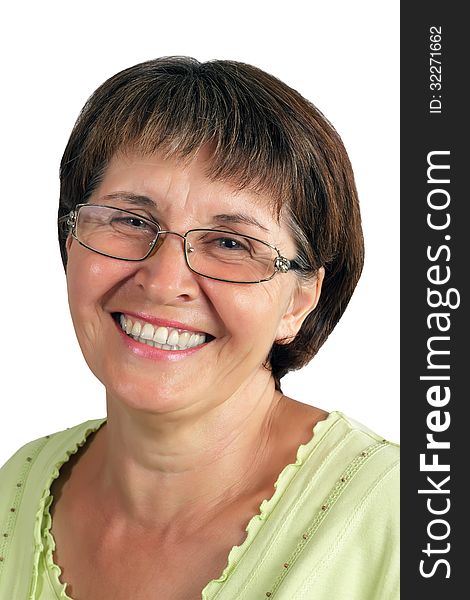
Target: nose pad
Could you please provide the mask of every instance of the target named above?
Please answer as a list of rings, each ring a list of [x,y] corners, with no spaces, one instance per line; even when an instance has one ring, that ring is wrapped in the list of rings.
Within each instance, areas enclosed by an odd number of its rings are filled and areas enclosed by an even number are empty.
[[[188,271],[192,271],[192,269],[189,265],[188,257],[189,253],[195,252],[195,248],[191,245],[185,236],[179,233],[170,231],[161,231],[150,254],[144,262],[151,258],[160,251],[168,235],[173,235],[181,238],[181,245],[179,250],[182,254],[181,258]],[[174,255],[171,264],[175,265],[178,260],[180,260],[180,257]],[[161,250],[166,257],[166,252],[172,252],[171,248],[167,248],[166,250]],[[163,256],[164,261],[166,260]]]
[[[151,252],[147,258],[153,257],[159,250],[162,246],[165,240],[167,235],[175,235],[181,238],[183,243],[183,247],[182,249],[184,254],[184,244],[185,240],[184,236],[178,233],[174,232],[166,231],[162,231],[164,232],[160,232],[158,236],[154,246]]]
[[[164,237],[163,235],[159,235],[153,247],[151,252],[147,258],[153,257],[155,253],[156,254],[161,247],[164,241]]]
[[[134,275],[133,281],[144,290],[148,297],[154,302],[160,304],[166,304],[174,302],[178,299],[190,299],[196,297],[198,293],[198,284],[188,268],[183,246],[185,238],[180,233],[166,232],[161,231],[150,254],[144,261],[137,263],[139,266]],[[179,236],[180,240],[175,240],[174,244],[168,243],[164,245],[168,234]]]

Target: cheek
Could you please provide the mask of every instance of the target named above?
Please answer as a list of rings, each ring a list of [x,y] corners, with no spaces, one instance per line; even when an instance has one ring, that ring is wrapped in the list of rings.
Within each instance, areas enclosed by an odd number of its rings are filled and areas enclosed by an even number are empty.
[[[108,297],[123,278],[122,266],[116,262],[91,252],[74,244],[70,251],[67,266],[67,286],[69,302],[73,320],[76,327],[85,324],[78,321],[86,317],[90,320],[90,312],[97,312],[98,308],[104,305]]]
[[[212,303],[228,334],[241,345],[252,347],[262,346],[264,351],[270,348],[272,343],[275,338],[278,327],[286,308],[286,301],[279,284],[272,280],[271,285],[260,284],[241,286],[231,286],[227,283],[223,289],[217,290],[210,284],[211,290],[206,290],[207,295],[212,299]]]
[[[79,343],[86,357],[89,350],[87,345],[96,337],[94,334],[93,317],[93,307],[94,293],[98,291],[95,284],[96,280],[92,275],[92,271],[84,264],[70,258],[67,267],[67,287],[69,304],[72,320]]]

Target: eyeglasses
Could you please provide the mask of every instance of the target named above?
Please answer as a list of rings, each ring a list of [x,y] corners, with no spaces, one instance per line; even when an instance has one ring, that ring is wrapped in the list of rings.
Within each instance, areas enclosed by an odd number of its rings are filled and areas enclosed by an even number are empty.
[[[183,235],[175,232],[162,230],[157,222],[130,211],[106,205],[80,204],[64,218],[71,229],[72,236],[83,246],[99,254],[120,260],[133,261],[142,261],[158,251],[167,234],[180,236],[184,243],[184,254],[187,266],[195,273],[214,280],[236,283],[258,283],[272,279],[276,273],[283,273],[300,268],[297,263],[282,256],[280,252],[275,246],[251,236],[215,229],[191,229]]]

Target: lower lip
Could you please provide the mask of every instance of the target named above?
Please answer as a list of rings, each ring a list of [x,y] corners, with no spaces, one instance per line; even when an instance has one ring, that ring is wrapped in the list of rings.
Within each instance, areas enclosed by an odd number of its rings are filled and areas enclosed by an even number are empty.
[[[113,319],[114,322],[122,339],[128,348],[137,356],[154,360],[160,360],[175,361],[184,359],[207,346],[207,342],[198,346],[182,350],[165,350],[158,348],[152,347],[144,343],[136,341],[124,332],[118,323]]]

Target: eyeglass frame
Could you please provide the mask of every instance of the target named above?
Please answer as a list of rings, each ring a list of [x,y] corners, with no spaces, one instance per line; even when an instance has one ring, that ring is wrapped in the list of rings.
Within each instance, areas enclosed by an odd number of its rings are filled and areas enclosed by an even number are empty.
[[[138,213],[117,207],[99,204],[80,203],[66,215],[60,218],[58,222],[66,222],[72,236],[80,245],[100,255],[129,262],[141,262],[150,257],[155,250],[159,236],[167,234],[173,234],[183,239],[183,252],[186,264],[190,271],[200,276],[213,280],[230,283],[251,284],[255,284],[270,281],[278,273],[286,273],[289,271],[297,271],[301,270],[300,264],[294,259],[290,260],[283,256],[277,247],[265,241],[250,235],[241,234],[224,230],[205,228],[195,228],[189,230],[184,234],[168,230],[161,230],[158,222],[153,220]],[[235,235],[256,241],[272,249],[278,254],[274,259],[274,272],[270,277],[254,281],[236,281],[219,278],[203,274],[195,270],[189,263],[188,254],[194,250],[188,241],[186,236],[191,233],[198,231],[218,232],[229,235]],[[121,211],[136,217],[158,229],[154,240],[151,242],[149,251],[144,257],[136,259],[132,258],[118,257],[95,249],[81,241],[76,234],[76,228],[78,221],[78,215],[81,208],[87,206],[94,206],[100,208],[108,208]]]

